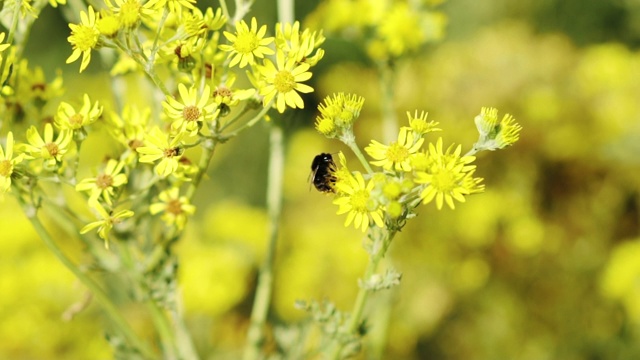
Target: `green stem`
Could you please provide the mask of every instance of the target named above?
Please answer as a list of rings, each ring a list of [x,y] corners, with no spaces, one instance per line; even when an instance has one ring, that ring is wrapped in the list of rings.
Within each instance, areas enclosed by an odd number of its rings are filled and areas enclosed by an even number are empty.
[[[264,117],[266,113],[270,110],[273,104],[274,100],[273,99],[270,103],[263,107],[261,111],[255,116],[240,127],[232,131],[227,134],[220,135],[219,137],[222,141],[226,141],[231,138],[236,136],[242,131],[253,126]]]
[[[146,299],[144,302],[151,315],[152,320],[160,338],[165,358],[175,358],[176,351],[175,340],[171,327],[162,311],[152,299]],[[140,288],[144,293],[148,293],[148,289],[143,286],[143,280],[139,273],[135,268],[135,264],[131,252],[131,244],[127,243],[122,243],[120,247],[119,246],[121,257],[129,275],[134,283],[134,286]]]
[[[243,360],[252,360],[261,358],[261,351],[265,336],[264,330],[272,295],[273,285],[273,267],[279,229],[280,218],[282,207],[283,175],[284,161],[283,131],[281,127],[276,124],[271,124],[270,139],[270,150],[267,191],[267,206],[269,218],[269,228],[268,233],[269,241],[265,261],[259,272],[257,288],[251,315],[251,319]]]
[[[353,141],[348,141],[350,142],[346,142],[346,143],[356,156],[367,171],[369,174],[373,174],[373,171],[370,165],[367,161],[357,144]]]
[[[190,183],[186,193],[186,197],[191,201],[201,181],[209,166],[211,160],[214,154],[216,146],[218,143],[217,141],[210,139],[203,139],[202,146],[203,152],[200,158],[198,165],[198,172]]]
[[[361,286],[355,300],[352,312],[351,313],[345,335],[356,335],[361,324],[366,303],[372,290],[364,286]],[[392,240],[396,233],[396,231],[389,231],[381,240],[383,243],[376,253],[372,254],[369,259],[369,262],[365,271],[363,280],[370,279],[373,275],[377,273],[380,262],[384,257]],[[343,348],[343,343],[338,339],[337,339],[328,358],[336,360],[341,359],[341,355]]]
[[[157,356],[151,348],[139,338],[111,300],[101,287],[90,277],[78,268],[62,251],[57,245],[49,233],[38,218],[33,208],[29,209],[22,199],[19,200],[25,208],[25,213],[33,227],[45,244],[64,266],[68,269],[90,290],[97,301],[102,307],[116,327],[135,349],[136,349],[146,358],[154,360]]]

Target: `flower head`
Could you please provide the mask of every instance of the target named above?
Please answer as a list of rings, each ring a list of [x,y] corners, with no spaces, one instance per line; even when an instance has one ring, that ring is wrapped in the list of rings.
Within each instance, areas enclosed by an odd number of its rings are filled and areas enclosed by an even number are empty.
[[[498,110],[494,108],[482,108],[481,112],[474,120],[479,133],[479,139],[473,147],[478,150],[492,150],[502,149],[515,143],[519,138],[519,133],[522,128],[510,114],[505,114],[501,121],[498,121]]]
[[[296,65],[295,59],[285,59],[285,55],[282,51],[278,51],[276,57],[277,67],[269,60],[265,58],[264,65],[259,67],[259,71],[267,84],[260,88],[260,94],[264,96],[263,103],[266,107],[275,97],[277,111],[284,113],[286,106],[293,108],[304,108],[304,103],[302,98],[297,92],[308,93],[313,91],[313,87],[300,83],[311,78],[312,73],[308,71],[310,66],[304,63]]]
[[[150,214],[154,214],[162,213],[162,220],[168,225],[175,225],[179,231],[183,229],[187,221],[188,217],[194,214],[196,209],[194,205],[192,205],[187,197],[179,195],[179,187],[173,187],[164,191],[159,194],[159,201],[150,205],[149,210]]]
[[[13,173],[14,167],[23,160],[25,154],[21,154],[15,157],[13,156],[14,144],[13,133],[9,132],[7,135],[5,148],[3,149],[0,145],[0,199],[4,193],[10,189],[11,183],[11,176]]]
[[[427,156],[431,159],[428,168],[424,171],[420,171],[416,173],[415,182],[419,184],[426,184],[420,195],[423,200],[423,203],[427,204],[435,199],[437,208],[440,210],[445,202],[452,209],[456,208],[453,199],[461,202],[465,202],[465,195],[483,191],[484,187],[480,183],[483,179],[472,177],[476,167],[470,164],[475,160],[475,156],[460,156],[461,152],[461,145],[454,148],[452,144],[446,151],[443,151],[442,138],[439,138],[436,145],[430,144]]]
[[[171,139],[169,134],[164,133],[156,126],[145,136],[144,145],[135,149],[141,155],[139,161],[143,163],[154,163],[159,160],[161,161],[155,167],[156,174],[160,176],[165,177],[171,174],[177,170],[179,165],[179,161],[182,156],[184,149],[181,145],[182,134],[181,133]]]
[[[382,167],[386,170],[405,171],[411,171],[411,165],[410,156],[418,151],[424,142],[423,138],[416,138],[413,133],[408,131],[406,127],[400,129],[397,142],[393,142],[389,145],[384,145],[374,140],[371,143],[365,150],[376,161],[371,161],[371,164]]]
[[[409,129],[419,136],[432,132],[436,131],[440,131],[442,130],[436,127],[440,124],[437,122],[431,121],[427,122],[428,113],[422,111],[419,115],[416,109],[414,116],[407,112],[407,116],[410,124]]]
[[[92,6],[88,6],[88,13],[81,11],[80,15],[81,19],[81,24],[68,24],[71,30],[71,34],[67,39],[72,46],[73,52],[66,61],[67,64],[74,62],[82,56],[82,60],[80,68],[81,73],[89,64],[91,56],[91,50],[97,47],[100,33],[96,23],[96,14]]]
[[[270,55],[275,52],[267,46],[274,41],[274,37],[264,37],[267,29],[265,24],[258,29],[256,17],[251,18],[251,29],[244,20],[237,22],[235,26],[236,30],[235,34],[227,32],[223,33],[227,40],[233,44],[229,45],[224,44],[219,46],[220,49],[229,53],[229,57],[231,60],[229,64],[230,67],[237,65],[241,68],[255,63],[255,58],[264,58],[265,55]]]
[[[76,111],[73,106],[65,102],[61,102],[54,119],[56,126],[61,129],[70,130],[77,130],[96,121],[102,115],[103,108],[97,101],[92,105],[88,95],[84,93],[83,104],[80,111]]]
[[[33,125],[28,129],[26,135],[28,144],[25,144],[25,150],[27,153],[35,158],[39,158],[44,159],[47,166],[54,166],[61,161],[63,156],[70,150],[70,146],[72,142],[72,132],[69,130],[63,130],[62,129],[54,141],[54,134],[52,125],[49,123],[45,124],[43,138]]]
[[[282,24],[278,23],[276,26],[276,46],[286,54],[288,58],[293,58],[298,63],[307,63],[312,66],[316,65],[324,55],[324,49],[317,48],[326,40],[322,33],[312,32],[307,28],[300,33],[300,24],[297,20],[293,25],[289,23]],[[313,54],[314,50],[317,53]]]
[[[143,13],[146,9],[142,7],[142,5],[139,0],[112,0],[115,2],[115,6],[111,0],[105,0],[105,2],[110,11],[114,13],[119,19],[120,25],[127,29],[131,29],[136,27],[140,24]]]
[[[145,9],[154,10],[158,10],[167,7],[172,14],[181,15],[184,8],[191,9],[191,10],[195,9],[196,0],[149,0],[144,6]]]
[[[92,230],[97,228],[98,236],[104,240],[105,248],[109,249],[109,234],[113,227],[121,222],[125,219],[133,216],[134,212],[130,210],[122,210],[115,213],[111,211],[108,212],[99,202],[90,202],[91,207],[97,211],[100,219],[86,225],[80,230],[80,234],[84,234]]]
[[[105,166],[104,171],[94,178],[86,178],[76,185],[76,191],[85,191],[90,192],[89,202],[96,202],[101,196],[108,205],[112,205],[111,197],[114,196],[114,189],[119,187],[127,183],[128,179],[126,174],[122,173],[125,163],[110,158]]]
[[[364,233],[372,223],[379,227],[384,227],[382,206],[370,195],[375,185],[371,179],[366,183],[361,173],[355,171],[355,175],[350,175],[344,178],[344,173],[342,173],[335,185],[338,192],[337,198],[332,202],[339,206],[337,214],[343,214],[347,213],[347,217],[345,221],[345,226],[349,226],[353,222],[354,226],[361,229]]]
[[[320,133],[330,138],[339,137],[344,131],[348,131],[352,128],[353,124],[359,115],[364,103],[364,98],[354,94],[350,94],[338,93],[324,99],[324,103],[319,104],[318,108],[320,115],[316,118],[315,127]]]
[[[181,83],[178,86],[180,97],[179,101],[170,96],[163,102],[163,106],[167,115],[173,121],[171,125],[172,129],[180,132],[184,132],[192,136],[198,133],[203,121],[210,121],[216,118],[219,112],[216,105],[211,98],[211,92],[209,86],[205,86],[202,94],[198,95],[197,88],[193,87],[188,90],[185,85]]]

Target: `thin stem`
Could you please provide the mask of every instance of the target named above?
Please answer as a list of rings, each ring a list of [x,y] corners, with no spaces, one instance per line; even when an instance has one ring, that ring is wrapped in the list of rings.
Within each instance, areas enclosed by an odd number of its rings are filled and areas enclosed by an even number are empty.
[[[346,142],[346,143],[356,156],[363,166],[367,171],[369,174],[373,174],[373,171],[370,165],[367,161],[357,144],[353,141],[348,141],[350,142]]]
[[[220,135],[220,139],[224,141],[236,136],[242,131],[253,126],[254,125],[263,118],[266,113],[270,110],[274,100],[273,99],[270,103],[263,107],[263,109],[255,116],[240,127],[229,133],[228,134]]]
[[[361,286],[355,300],[345,335],[355,335],[362,321],[365,305],[372,290],[364,286]],[[369,257],[369,262],[365,271],[363,280],[367,280],[378,271],[378,267],[380,262],[384,257],[392,240],[396,233],[396,231],[390,231],[382,235],[382,246],[373,254]],[[338,338],[335,342],[329,357],[329,359],[341,359],[341,355],[343,348],[343,344]]]
[[[265,261],[259,272],[258,283],[251,315],[251,321],[244,353],[244,360],[260,359],[261,350],[265,337],[264,330],[272,295],[273,285],[273,269],[282,205],[283,178],[284,158],[283,131],[281,127],[273,123],[270,130],[270,147],[267,192],[267,207],[269,218],[269,228],[268,233],[269,241]]]
[[[198,166],[198,171],[194,178],[190,183],[186,193],[186,197],[190,200],[192,199],[201,181],[209,166],[211,160],[214,154],[216,146],[218,143],[217,141],[210,139],[203,139],[202,146],[203,152],[200,158]]]
[[[45,244],[64,266],[68,269],[88,288],[107,314],[109,319],[113,322],[116,327],[135,349],[137,349],[145,358],[152,359],[157,357],[153,350],[137,336],[129,324],[119,311],[116,306],[100,286],[90,277],[81,270],[62,252],[37,216],[34,209],[26,209],[25,212],[33,227]],[[25,208],[31,205],[26,205],[22,199],[19,200]]]
[[[147,299],[144,302],[151,315],[152,320],[160,338],[165,358],[175,358],[176,351],[175,342],[175,338],[167,319],[153,299]],[[119,247],[121,258],[127,269],[128,274],[130,275],[135,287],[142,287],[143,280],[138,271],[136,271],[135,266],[131,252],[131,244],[127,243],[122,243],[122,246]],[[148,290],[144,287],[141,290],[148,294]]]

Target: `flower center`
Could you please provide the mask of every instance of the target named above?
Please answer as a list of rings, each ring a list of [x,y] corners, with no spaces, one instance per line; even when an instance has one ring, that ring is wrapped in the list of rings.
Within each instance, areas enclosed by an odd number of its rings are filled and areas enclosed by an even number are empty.
[[[407,148],[397,143],[392,143],[388,148],[386,154],[386,158],[390,161],[394,163],[401,163],[407,160],[410,154]]]
[[[274,84],[275,87],[279,93],[287,93],[295,88],[295,84],[296,84],[294,76],[290,72],[286,70],[282,70],[277,73],[275,77]]]
[[[178,147],[174,147],[176,148],[168,148],[164,150],[164,154],[163,154],[165,158],[170,158],[181,155],[180,154],[180,148]]]
[[[186,106],[183,110],[183,118],[187,121],[191,122],[192,121],[196,121],[200,118],[201,114],[201,113],[198,107],[194,106]]]
[[[354,211],[363,213],[368,211],[368,204],[370,195],[368,191],[364,190],[358,190],[351,195],[350,198],[351,205]]]
[[[52,142],[45,144],[44,147],[47,150],[51,157],[56,157],[59,153],[59,148],[57,144],[53,142]]]
[[[230,98],[233,94],[232,90],[226,87],[222,86],[216,89],[214,93],[214,97],[217,96],[225,97],[229,97]]]
[[[450,171],[442,170],[437,173],[433,175],[431,185],[439,191],[446,191],[453,190],[456,186],[456,181],[455,177]]]
[[[100,174],[96,179],[96,186],[102,189],[107,189],[112,186],[113,182],[113,177],[107,174]]]
[[[4,160],[0,161],[0,176],[7,177],[9,177],[11,175],[13,167],[10,160]]]
[[[130,149],[135,150],[139,147],[143,146],[144,144],[142,140],[136,139],[131,139],[128,143],[128,145]]]
[[[246,32],[238,35],[234,43],[234,47],[237,52],[243,54],[249,54],[253,52],[257,48],[259,43],[256,35],[250,32]]]
[[[178,215],[182,213],[182,209],[180,201],[177,199],[173,199],[167,203],[166,211],[171,214]]]
[[[82,51],[87,51],[93,48],[97,44],[100,33],[95,29],[91,27],[83,25],[79,25],[76,29],[71,37],[74,41],[77,48]]]
[[[72,128],[76,129],[81,128],[84,117],[80,114],[74,114],[69,118],[69,122]]]

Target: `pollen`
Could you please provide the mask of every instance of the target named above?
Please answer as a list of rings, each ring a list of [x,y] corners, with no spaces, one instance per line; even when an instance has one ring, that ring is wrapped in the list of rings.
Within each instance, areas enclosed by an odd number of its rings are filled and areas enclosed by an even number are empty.
[[[201,113],[199,108],[195,106],[185,106],[182,113],[184,119],[187,121],[197,121],[201,117]]]
[[[102,189],[106,189],[110,188],[113,184],[113,178],[111,175],[105,174],[100,174],[100,175],[96,177],[96,186]]]
[[[354,211],[359,212],[368,212],[369,198],[370,195],[368,191],[364,190],[360,190],[353,193],[350,198],[351,205]]]
[[[71,126],[71,128],[75,128],[76,129],[81,127],[84,120],[84,117],[80,114],[77,113],[69,117],[69,123]]]
[[[244,32],[239,34],[238,34],[237,38],[233,45],[235,49],[238,53],[245,54],[251,54],[254,50],[258,48],[259,44],[259,40],[256,35],[250,32]]]
[[[386,158],[390,161],[394,163],[401,163],[407,160],[410,154],[409,149],[397,143],[392,143],[388,148],[386,154]]]
[[[88,51],[95,47],[98,41],[99,35],[93,28],[84,25],[80,25],[73,32],[73,38],[75,46],[81,51]]]
[[[165,149],[163,154],[165,158],[171,158],[179,155],[179,148],[167,148],[169,149]]]
[[[166,210],[166,212],[176,215],[180,215],[183,211],[181,202],[177,199],[173,199],[167,203]]]
[[[11,161],[9,160],[3,160],[1,161],[0,162],[0,176],[7,177],[9,177],[11,175],[13,167]]]
[[[286,70],[282,70],[277,73],[275,77],[274,84],[275,87],[279,93],[287,93],[295,89],[296,83],[295,79],[291,72]]]
[[[59,148],[57,144],[53,142],[51,142],[44,145],[44,146],[52,158],[57,156],[59,152]]]
[[[432,179],[432,186],[440,192],[444,192],[452,190],[457,187],[455,174],[449,171],[441,171],[433,175]]]

